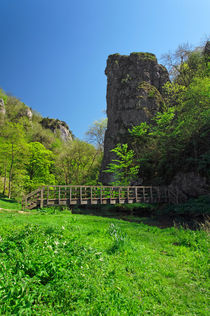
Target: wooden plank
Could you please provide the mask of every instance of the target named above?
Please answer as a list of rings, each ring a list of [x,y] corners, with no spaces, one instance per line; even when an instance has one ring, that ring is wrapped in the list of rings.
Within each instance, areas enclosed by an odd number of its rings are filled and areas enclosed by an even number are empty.
[[[60,186],[58,186],[58,202],[60,206]]]
[[[70,186],[69,191],[69,203],[71,206],[71,200],[72,188]]]
[[[153,191],[151,186],[150,188],[150,198],[151,204],[153,201]]]
[[[100,186],[100,204],[102,204],[102,197],[103,199],[102,192],[102,186]]]
[[[82,204],[82,187],[81,186],[79,191],[80,193],[80,204]]]
[[[41,190],[41,195],[40,208],[43,208],[43,204],[44,200],[43,200],[44,186]]]
[[[49,197],[49,186],[47,186],[47,205],[48,207]]]
[[[92,188],[91,186],[90,193],[90,202],[92,205]]]
[[[42,207],[46,204],[47,205],[54,203],[54,205],[65,204],[69,201],[69,205],[74,204],[104,204],[111,203],[109,204],[124,203],[131,203],[144,201],[145,202],[166,202],[179,203],[179,191],[177,187],[171,190],[167,187],[139,186],[90,186],[52,185],[44,186],[32,192],[24,197],[22,201],[22,206],[28,208],[32,205],[36,204],[38,206]],[[69,188],[69,200],[67,191]],[[76,194],[73,195],[73,189]],[[51,192],[49,188],[53,188]]]

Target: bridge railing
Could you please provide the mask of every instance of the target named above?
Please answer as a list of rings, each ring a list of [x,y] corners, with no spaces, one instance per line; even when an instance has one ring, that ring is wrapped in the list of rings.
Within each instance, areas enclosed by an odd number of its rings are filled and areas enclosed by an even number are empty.
[[[170,198],[169,191],[167,187],[152,186],[94,186],[52,185],[47,186],[43,186],[32,192],[24,197],[22,204],[23,208],[28,208],[41,207],[53,205],[77,205],[75,204],[83,205],[88,204],[92,205],[97,204],[112,204],[121,203],[119,204],[140,202],[149,203],[155,203],[170,202]]]

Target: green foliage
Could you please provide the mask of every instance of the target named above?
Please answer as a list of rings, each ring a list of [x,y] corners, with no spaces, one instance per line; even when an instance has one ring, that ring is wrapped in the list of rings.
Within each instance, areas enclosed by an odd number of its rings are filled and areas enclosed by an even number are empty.
[[[185,203],[168,207],[162,211],[163,213],[172,215],[176,216],[183,215],[190,218],[194,218],[204,216],[210,216],[210,196],[200,196],[199,198],[195,199],[191,199]]]
[[[98,175],[102,157],[102,153],[96,149],[93,145],[87,143],[76,139],[65,146],[56,159],[56,171],[55,169],[57,179],[60,184],[73,184],[77,185],[78,184],[83,185],[81,184],[93,185],[97,183]]]
[[[144,183],[163,184],[169,183],[178,171],[186,172],[191,171],[196,172],[210,179],[210,146],[209,141],[210,119],[209,105],[210,103],[210,79],[209,64],[204,62],[202,54],[197,52],[190,53],[179,69],[179,74],[176,78],[175,82],[165,84],[163,90],[165,106],[160,113],[159,111],[150,123],[142,123],[138,126],[133,127],[130,131],[132,137],[131,146],[135,153],[136,158],[135,165],[140,165],[140,173],[144,180]],[[180,79],[181,74],[185,79],[185,83]]]
[[[64,184],[96,184],[99,172],[102,157],[104,133],[106,126],[106,120],[98,121],[89,131],[89,136],[93,136],[98,143],[98,149],[89,144],[78,140],[65,142],[61,138],[59,128],[62,126],[69,129],[66,123],[57,119],[42,118],[40,114],[32,110],[32,119],[28,117],[29,107],[15,97],[6,95],[3,90],[0,90],[0,98],[3,98],[6,109],[6,116],[1,120],[0,139],[0,192],[10,197],[15,197],[21,199],[24,194],[42,185],[53,184],[57,183]]]
[[[6,122],[1,129],[0,134],[0,173],[3,177],[3,194],[7,193],[9,197],[19,195],[23,189],[24,183],[26,177],[25,164],[27,160],[28,156],[28,149],[27,144],[25,140],[25,135],[23,127],[21,124],[17,123]]]
[[[164,100],[166,108],[167,108],[178,105],[184,101],[186,91],[186,87],[177,83],[172,83],[168,81],[163,87],[163,92]]]
[[[15,213],[1,213],[0,240],[0,315],[138,315],[208,315],[207,303],[208,299],[208,253],[209,241],[204,231],[193,231],[174,228],[162,229],[145,225],[106,218],[84,215],[73,215],[67,212],[52,214],[36,212],[29,212],[28,216]]]
[[[111,237],[113,241],[113,243],[109,250],[107,251],[110,253],[114,253],[117,251],[122,251],[125,249],[125,245],[127,238],[126,234],[123,232],[119,226],[113,223],[111,223],[108,230],[108,233]]]
[[[113,173],[115,179],[112,185],[128,185],[133,181],[135,180],[138,173],[139,168],[138,166],[134,166],[134,151],[128,149],[128,145],[126,144],[118,144],[115,148],[110,151],[114,152],[117,155],[118,159],[114,159],[112,160],[113,162],[108,165],[108,169],[103,171],[106,172]]]
[[[89,127],[89,128],[87,132],[86,133],[87,140],[97,146],[97,148],[101,151],[103,151],[104,145],[104,141],[105,133],[107,126],[107,118],[96,121]]]
[[[29,153],[29,160],[26,166],[27,173],[29,178],[26,184],[27,190],[30,191],[42,185],[47,184],[55,184],[55,177],[52,173],[52,169],[54,162],[54,158],[53,153],[45,148],[41,143],[38,142],[28,143]]]

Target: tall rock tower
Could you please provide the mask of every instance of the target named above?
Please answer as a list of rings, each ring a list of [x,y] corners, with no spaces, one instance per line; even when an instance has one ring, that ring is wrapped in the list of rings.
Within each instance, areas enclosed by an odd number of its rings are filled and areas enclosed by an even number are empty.
[[[113,181],[113,176],[114,175],[102,172],[107,168],[107,165],[115,158],[114,153],[110,152],[118,143],[127,143],[129,134],[128,129],[143,122],[148,122],[161,108],[163,101],[161,94],[163,85],[169,80],[169,76],[165,67],[157,63],[156,55],[149,53],[132,53],[128,56],[115,54],[108,57],[105,73],[107,76],[107,108],[108,124],[105,136],[104,151],[104,156],[101,169],[100,180],[103,184],[108,184]]]

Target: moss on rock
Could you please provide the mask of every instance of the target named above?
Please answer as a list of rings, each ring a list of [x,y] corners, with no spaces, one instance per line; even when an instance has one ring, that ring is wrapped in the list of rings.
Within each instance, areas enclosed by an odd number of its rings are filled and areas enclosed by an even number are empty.
[[[146,59],[150,60],[157,61],[156,56],[154,54],[146,52],[133,52],[129,55],[131,56],[135,56],[139,58],[140,59]]]
[[[142,81],[137,87],[137,91],[141,92],[140,93],[140,98],[142,95],[142,89],[145,92],[148,98],[155,99],[158,104],[163,103],[163,98],[162,96],[156,87],[145,81]]]

